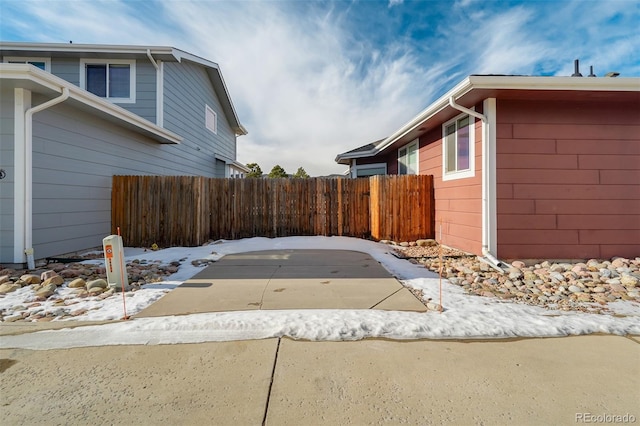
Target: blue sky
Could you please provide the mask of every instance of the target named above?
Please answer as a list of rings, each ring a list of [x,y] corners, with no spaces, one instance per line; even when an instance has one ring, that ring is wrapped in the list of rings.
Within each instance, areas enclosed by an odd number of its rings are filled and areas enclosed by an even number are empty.
[[[242,163],[257,162],[266,173],[277,163],[291,174],[302,165],[311,176],[343,172],[345,167],[334,164],[334,155],[389,135],[469,74],[571,75],[574,59],[580,58],[584,75],[592,64],[597,75],[616,70],[623,76],[640,76],[640,0],[508,1],[472,0],[428,1],[390,0],[326,1],[112,1],[0,0],[0,39],[8,41],[157,45],[169,45],[219,63],[239,116],[250,134],[238,138],[238,158]]]

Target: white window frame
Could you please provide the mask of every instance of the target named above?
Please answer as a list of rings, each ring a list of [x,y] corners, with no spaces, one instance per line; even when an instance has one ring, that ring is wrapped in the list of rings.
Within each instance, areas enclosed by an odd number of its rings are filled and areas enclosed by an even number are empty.
[[[387,173],[387,163],[371,163],[373,164],[368,164],[356,165],[353,170],[353,177],[356,178],[358,177],[358,170],[363,170],[377,168],[384,168],[384,173],[382,174],[386,175]]]
[[[205,104],[205,127],[210,131],[215,134],[217,134],[217,114],[212,108]]]
[[[6,56],[2,59],[4,63],[23,63],[38,62],[42,62],[46,65],[44,71],[51,72],[51,59],[44,57],[18,57]]]
[[[406,148],[407,152],[405,156],[408,160],[408,150],[412,145],[416,145],[416,158],[415,173],[406,173],[406,175],[419,175],[419,139],[416,139],[411,142],[399,148],[397,152],[398,155],[397,174],[401,176],[400,170],[400,166],[401,158],[400,151]]]
[[[80,61],[80,87],[85,90],[87,90],[86,85],[86,65],[107,65],[111,64],[118,65],[130,65],[130,95],[128,98],[114,97],[109,97],[107,92],[107,96],[103,98],[115,103],[136,103],[136,60],[108,59],[104,59],[82,58]]]
[[[476,122],[475,117],[463,113],[442,124],[442,175],[443,181],[453,180],[474,177],[475,175],[475,144]],[[455,133],[456,141],[456,151],[457,149],[457,141],[458,133],[457,122],[465,117],[469,117],[469,168],[463,170],[447,171],[447,166],[448,156],[446,142],[446,128],[453,124],[456,124],[456,129]]]

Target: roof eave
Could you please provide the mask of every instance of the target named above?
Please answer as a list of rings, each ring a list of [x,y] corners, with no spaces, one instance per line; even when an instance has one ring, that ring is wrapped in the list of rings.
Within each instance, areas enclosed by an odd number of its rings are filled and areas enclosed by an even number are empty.
[[[62,93],[62,88],[67,88],[69,92],[69,98],[107,115],[120,122],[124,123],[142,133],[164,144],[178,144],[182,141],[182,137],[118,106],[78,87],[64,80],[34,66],[26,64],[0,64],[0,79],[11,79],[28,81],[57,93]]]
[[[456,99],[475,89],[500,89],[523,90],[547,90],[592,91],[640,91],[640,78],[634,77],[618,77],[614,78],[604,77],[595,78],[563,77],[493,76],[474,76],[467,77],[454,87],[435,101],[415,117],[386,139],[368,155],[359,155],[355,157],[340,156],[336,157],[336,162],[339,158],[356,158],[372,156],[384,151],[404,136],[418,128],[431,118],[449,106],[449,99],[452,97]]]

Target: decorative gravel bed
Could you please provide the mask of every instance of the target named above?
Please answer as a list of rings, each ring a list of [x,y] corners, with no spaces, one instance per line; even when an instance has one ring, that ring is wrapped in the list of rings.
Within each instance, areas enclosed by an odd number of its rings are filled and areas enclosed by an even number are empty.
[[[544,261],[531,265],[518,261],[513,262],[500,272],[480,257],[442,246],[443,263],[442,268],[443,277],[453,284],[460,286],[468,293],[484,297],[491,297],[566,311],[570,310],[597,313],[606,313],[608,303],[620,300],[627,300],[640,303],[640,257],[629,259],[619,257],[607,260],[593,259],[575,263]],[[399,244],[388,242],[398,254],[412,262],[422,264],[427,268],[437,273],[440,269],[440,248],[434,240],[420,240],[414,243],[405,243]]]

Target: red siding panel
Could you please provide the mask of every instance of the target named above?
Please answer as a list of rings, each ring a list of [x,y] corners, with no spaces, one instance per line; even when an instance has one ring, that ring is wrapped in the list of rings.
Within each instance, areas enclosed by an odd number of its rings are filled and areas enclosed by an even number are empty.
[[[638,250],[640,250],[640,230],[637,229],[633,230],[602,230],[584,229],[579,231],[580,242],[586,244],[625,244],[634,243]]]
[[[574,214],[570,215],[557,215],[558,229],[575,229],[608,230],[636,230],[640,229],[640,216],[632,214],[598,214],[594,215],[584,214]]]
[[[497,210],[502,214],[531,214],[536,213],[535,206],[535,200],[530,200],[501,199],[497,201]]]
[[[497,176],[497,183],[531,183],[533,182],[542,184],[562,182],[566,184],[598,184],[600,179],[598,170],[551,170],[507,169],[503,169]]]
[[[638,194],[640,190],[640,185],[577,185],[563,184],[549,185],[527,184],[514,184],[513,198],[530,199],[550,199],[583,200],[591,200],[624,199],[633,194]]]
[[[498,218],[501,228],[506,230],[511,229],[537,229],[541,230],[554,229],[557,227],[556,219],[556,215],[534,215],[520,214],[516,215],[512,214],[499,214]]]
[[[556,140],[552,139],[542,139],[538,140],[532,139],[514,139],[504,138],[500,140],[502,144],[500,152],[503,153],[525,153],[529,154],[536,153],[541,153],[552,154],[556,153]],[[573,152],[568,152],[569,154],[573,154]]]
[[[566,101],[555,103],[539,101],[497,99],[497,170],[498,256],[506,258],[609,258],[615,255],[630,257],[640,256],[640,105],[613,101]]]
[[[526,244],[500,244],[498,251],[498,257],[505,259],[585,259],[598,258],[600,255],[600,245],[570,244],[540,244],[536,245]]]
[[[635,140],[557,140],[557,154],[584,154],[625,155],[640,155],[640,144]]]
[[[584,200],[555,200],[537,199],[535,202],[535,210],[536,214],[551,214],[555,213],[572,214],[617,214],[621,213],[635,215],[640,215],[640,201],[635,199],[630,199],[608,200],[604,202],[598,199]]]
[[[509,169],[532,169],[536,170],[545,169],[577,169],[578,163],[578,155],[554,155],[532,154],[498,154],[497,156],[497,163],[500,164],[500,168]]]
[[[578,157],[579,169],[586,169],[617,170],[638,170],[640,167],[640,155],[579,155]]]
[[[637,257],[640,251],[640,247],[636,244],[600,244],[600,257],[607,259],[615,257],[619,257],[632,258]],[[593,257],[598,257],[596,256],[590,256]]]
[[[498,238],[500,242],[506,244],[532,244],[536,245],[545,244],[577,244],[581,243],[578,230],[548,230],[544,232],[541,232],[537,230],[512,230],[498,229]]]
[[[513,124],[513,137],[520,139],[543,139],[547,138],[551,135],[558,139],[573,140],[577,139],[582,140],[606,140],[611,139],[624,140],[628,139],[633,141],[640,133],[640,125],[627,125],[575,124]]]
[[[627,184],[635,182],[640,182],[640,170],[600,170],[600,184]],[[637,202],[640,204],[640,201]]]

